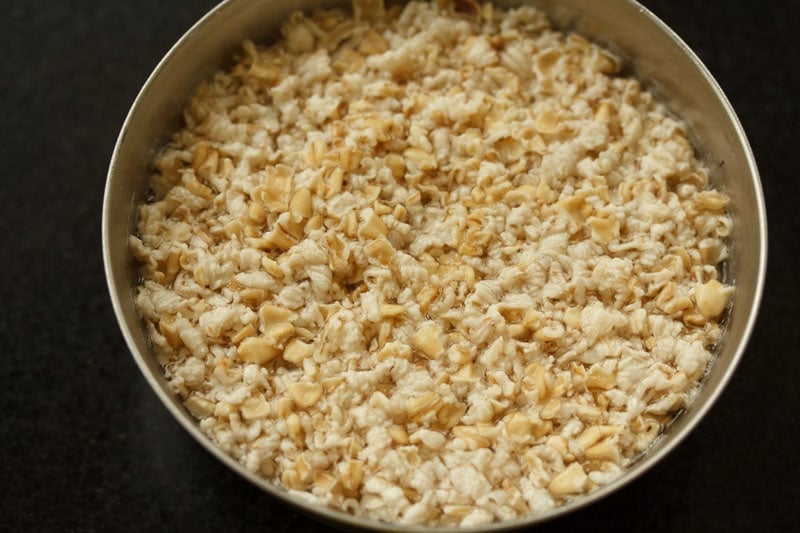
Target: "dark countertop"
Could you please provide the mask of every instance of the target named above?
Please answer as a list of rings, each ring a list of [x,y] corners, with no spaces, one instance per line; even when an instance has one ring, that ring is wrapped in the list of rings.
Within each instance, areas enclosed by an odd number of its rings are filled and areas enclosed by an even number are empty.
[[[153,394],[129,355],[113,315],[104,280],[100,246],[100,213],[106,169],[116,136],[130,104],[152,68],[174,41],[215,2],[208,0],[169,2],[152,0],[56,2],[29,0],[3,4],[0,29],[3,66],[0,81],[0,274],[0,529],[14,531],[213,530],[324,531],[325,527],[290,510],[230,472],[187,435]],[[688,42],[714,74],[738,112],[758,159],[768,207],[770,227],[770,264],[765,296],[756,331],[738,370],[719,401],[693,433],[659,465],[633,483],[598,504],[540,527],[540,531],[608,530],[669,531],[784,531],[797,528],[800,496],[797,437],[800,363],[798,356],[799,194],[797,127],[799,112],[800,9],[791,2],[756,2],[651,0],[644,2]]]

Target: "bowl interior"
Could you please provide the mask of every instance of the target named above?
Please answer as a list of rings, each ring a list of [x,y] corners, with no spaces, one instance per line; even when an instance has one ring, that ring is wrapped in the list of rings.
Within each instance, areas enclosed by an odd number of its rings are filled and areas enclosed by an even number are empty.
[[[657,462],[689,432],[710,407],[733,372],[752,329],[761,295],[766,259],[766,219],[761,189],[753,157],[742,129],[734,113],[715,81],[685,44],[642,6],[630,0],[538,0],[530,2],[545,11],[558,28],[574,30],[616,52],[626,61],[626,65],[658,97],[666,101],[671,110],[689,124],[691,135],[702,159],[711,167],[711,181],[730,196],[733,227],[729,242],[731,255],[725,266],[725,280],[735,285],[735,294],[727,318],[725,334],[704,383],[694,402],[675,422],[647,454],[616,482],[548,513],[492,525],[497,530],[533,523],[567,512],[598,499],[625,484]],[[276,495],[324,519],[357,527],[385,528],[381,524],[312,505],[255,476],[210,443],[168,387],[148,343],[146,333],[134,307],[133,290],[137,281],[136,267],[128,249],[127,238],[135,227],[135,206],[145,198],[151,173],[151,162],[181,124],[181,107],[199,83],[227,64],[246,38],[268,43],[277,37],[279,25],[292,11],[345,5],[349,3],[333,0],[299,0],[291,3],[254,0],[229,0],[222,3],[188,31],[156,68],[134,103],[117,142],[109,170],[103,212],[103,248],[108,284],[117,317],[131,352],[154,390],[183,426],[214,455],[244,477]],[[524,2],[507,0],[495,2],[504,7],[518,5]],[[422,530],[418,526],[399,529]]]

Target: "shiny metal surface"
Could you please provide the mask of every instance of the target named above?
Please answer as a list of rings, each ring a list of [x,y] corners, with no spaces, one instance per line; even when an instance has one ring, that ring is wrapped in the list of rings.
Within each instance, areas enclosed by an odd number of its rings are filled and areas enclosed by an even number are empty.
[[[726,97],[700,61],[671,30],[636,2],[629,0],[533,0],[560,28],[574,30],[614,50],[651,91],[667,102],[674,113],[689,123],[693,140],[701,155],[712,170],[710,179],[730,196],[733,226],[730,242],[731,256],[725,267],[725,280],[735,285],[735,294],[727,318],[725,335],[703,385],[692,405],[676,420],[652,449],[617,481],[571,503],[539,515],[495,524],[482,529],[498,531],[537,523],[574,510],[598,500],[644,473],[678,444],[705,415],[733,373],[751,333],[761,298],[766,268],[766,213],[756,165],[744,132]],[[223,66],[245,38],[263,41],[275,40],[280,22],[293,10],[347,4],[336,0],[281,2],[264,2],[260,0],[226,0],[204,17],[173,47],[150,76],[131,109],[120,134],[110,164],[105,193],[102,226],[103,251],[108,286],[119,325],[136,362],[160,399],[189,433],[223,463],[269,493],[328,522],[355,528],[398,531],[457,530],[453,528],[400,527],[360,518],[313,505],[252,474],[212,444],[169,389],[147,341],[145,331],[135,311],[132,295],[138,277],[127,244],[127,237],[134,228],[135,206],[144,199],[151,172],[150,163],[180,124],[180,109],[198,83]],[[519,5],[520,1],[498,1],[501,6]]]

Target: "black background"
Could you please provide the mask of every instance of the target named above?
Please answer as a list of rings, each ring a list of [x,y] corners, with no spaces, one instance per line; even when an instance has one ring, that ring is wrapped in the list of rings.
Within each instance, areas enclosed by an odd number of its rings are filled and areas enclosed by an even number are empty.
[[[133,0],[124,3],[95,0],[61,2],[0,0],[0,358],[0,530],[81,531],[118,530],[273,531],[326,530],[322,525],[290,510],[237,477],[191,439],[158,401],[131,359],[112,314],[101,262],[100,217],[105,174],[115,139],[135,95],[158,60],[189,26],[214,4],[213,0]],[[756,331],[734,378],[707,417],[676,451],[643,477],[598,504],[542,526],[539,531],[784,531],[796,529],[800,502],[797,431],[798,409],[798,279],[800,275],[798,161],[800,3],[792,1],[745,2],[648,0],[644,2],[697,52],[726,92],[747,131],[761,170],[770,224],[770,262],[765,295]]]

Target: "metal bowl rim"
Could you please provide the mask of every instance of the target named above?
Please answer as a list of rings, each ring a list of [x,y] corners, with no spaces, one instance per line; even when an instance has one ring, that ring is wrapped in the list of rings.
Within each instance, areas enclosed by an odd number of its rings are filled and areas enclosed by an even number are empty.
[[[172,59],[189,40],[213,19],[235,4],[237,0],[223,0],[188,29],[163,57],[149,76],[136,97],[126,117],[112,153],[104,191],[101,234],[104,266],[107,284],[115,315],[129,350],[146,380],[170,413],[196,441],[215,457],[242,477],[270,494],[316,518],[321,518],[332,523],[379,531],[435,532],[439,533],[474,530],[491,531],[503,531],[541,523],[567,514],[594,503],[627,485],[647,472],[684,440],[701,421],[720,396],[739,364],[753,331],[763,295],[767,261],[767,223],[765,203],[759,175],[753,153],[743,128],[731,104],[719,85],[699,58],[683,40],[665,23],[635,0],[620,0],[638,11],[679,46],[713,90],[734,126],[737,139],[744,150],[756,194],[753,200],[757,208],[760,239],[758,254],[758,271],[754,297],[740,341],[718,384],[680,432],[670,434],[669,442],[646,454],[615,481],[565,504],[544,512],[481,526],[477,528],[452,526],[405,526],[347,514],[310,501],[252,473],[213,443],[179,404],[161,385],[157,376],[150,372],[144,355],[137,349],[133,332],[127,327],[118,290],[115,286],[109,242],[109,222],[112,216],[109,206],[118,155],[125,142],[129,125],[139,108],[145,103],[151,87],[167,68]]]

